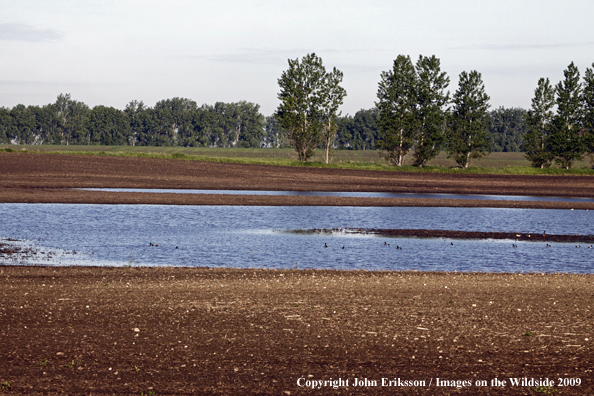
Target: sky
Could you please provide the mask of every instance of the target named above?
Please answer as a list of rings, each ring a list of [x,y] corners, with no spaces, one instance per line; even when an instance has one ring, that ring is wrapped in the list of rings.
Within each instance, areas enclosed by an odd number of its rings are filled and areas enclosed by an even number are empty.
[[[475,70],[481,73],[492,109],[502,106],[529,108],[539,78],[548,76],[555,85],[563,78],[563,71],[573,61],[582,74],[594,64],[593,0],[496,0],[341,1],[325,0],[193,0],[99,0],[0,0],[0,106],[53,104],[60,93],[70,93],[73,98],[90,106],[103,105],[122,109],[133,99],[152,106],[160,100],[176,97],[190,98],[200,105],[243,100],[259,104],[264,115],[271,115],[278,106],[278,79],[288,67],[287,59],[301,58],[312,52],[321,57],[327,69],[337,68],[344,73],[343,86],[348,92],[341,109],[343,115],[374,107],[381,72],[390,70],[398,54],[409,55],[414,63],[420,55],[438,57],[450,80],[449,91],[455,92],[460,72]]]

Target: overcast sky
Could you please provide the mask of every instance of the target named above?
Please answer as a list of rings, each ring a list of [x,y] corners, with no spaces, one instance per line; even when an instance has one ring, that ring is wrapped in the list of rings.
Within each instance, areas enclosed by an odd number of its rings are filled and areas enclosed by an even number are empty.
[[[102,0],[98,1],[0,0],[0,106],[11,107],[17,104],[42,105],[55,102],[59,93],[71,93],[72,97],[90,106],[105,105],[123,109],[130,100],[142,100],[151,107],[159,100],[175,97],[189,98],[201,105],[244,100],[260,104],[262,113],[269,116],[278,106],[278,80],[288,61],[314,52],[321,57],[327,69],[336,67],[344,72],[343,85],[348,93],[341,111],[346,114],[373,107],[381,72],[390,69],[398,54],[410,55],[415,62],[419,55],[436,55],[451,79],[450,92],[455,91],[460,72],[475,70],[481,72],[493,109],[500,106],[528,108],[539,77],[549,77],[555,85],[563,76],[563,71],[573,60],[582,74],[594,61],[594,0],[532,1],[480,0],[420,1],[229,0],[205,1]]]

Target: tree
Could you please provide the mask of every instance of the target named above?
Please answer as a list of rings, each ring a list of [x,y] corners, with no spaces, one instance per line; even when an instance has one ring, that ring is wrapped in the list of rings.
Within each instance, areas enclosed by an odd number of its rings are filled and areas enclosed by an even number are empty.
[[[341,95],[338,83],[334,78],[342,78],[342,74],[335,69],[336,73],[327,74],[320,58],[313,53],[305,56],[300,63],[299,59],[294,60],[288,59],[289,69],[283,72],[278,81],[281,90],[278,97],[281,102],[275,114],[283,128],[288,131],[287,136],[297,152],[299,161],[307,161],[312,155],[321,138],[321,133],[326,120],[325,116],[331,116],[331,105],[336,102],[329,96],[334,92],[337,98]],[[331,85],[336,82],[336,88]]]
[[[7,144],[11,143],[10,140],[10,136],[9,131],[13,121],[10,115],[10,110],[4,107],[0,107],[0,144]]]
[[[553,132],[550,137],[550,143],[552,151],[555,157],[555,162],[567,169],[571,168],[573,162],[582,158],[582,154],[585,152],[584,141],[580,134],[581,130],[582,112],[582,101],[580,77],[577,67],[572,62],[564,72],[564,80],[558,83],[556,87],[557,99],[556,97],[557,108],[557,112],[554,118],[554,127]]]
[[[137,100],[133,100],[126,105],[124,112],[127,115],[130,128],[129,144],[134,147],[141,139],[142,130],[142,126],[140,114],[146,109],[143,101],[138,102]]]
[[[325,81],[322,94],[324,99],[322,107],[323,126],[322,139],[325,149],[325,155],[324,160],[327,165],[329,162],[330,150],[334,142],[338,127],[335,119],[341,114],[337,109],[343,104],[343,100],[346,95],[346,90],[339,85],[342,81],[343,77],[343,73],[334,67],[332,73],[327,73],[325,77]]]
[[[470,73],[462,72],[459,77],[459,86],[453,97],[453,109],[450,118],[450,131],[447,144],[448,158],[454,158],[457,164],[464,168],[468,168],[471,159],[481,157],[489,153],[489,138],[486,120],[487,114],[489,97],[485,92],[481,74],[476,71],[471,71]]]
[[[523,144],[528,128],[525,118],[527,113],[526,109],[518,108],[506,108],[500,105],[500,108],[487,112],[487,121],[489,132],[489,136],[490,144],[489,151],[494,152],[520,152]]]
[[[240,101],[240,102],[228,104],[229,117],[232,119],[232,128],[230,132],[233,147],[249,147],[258,148],[263,144],[265,133],[265,119],[259,110],[259,105],[250,102]]]
[[[583,126],[585,130],[585,143],[588,154],[590,158],[590,162],[594,167],[594,70],[594,62],[592,65],[593,69],[587,68],[584,77],[584,86],[582,95],[583,103]]]
[[[380,139],[377,143],[377,147],[384,151],[380,154],[395,166],[402,166],[404,162],[404,157],[414,144],[413,136],[416,124],[415,109],[417,102],[415,89],[416,83],[416,73],[409,56],[400,55],[394,60],[392,71],[382,72],[377,95],[378,99],[377,106],[379,113],[378,123],[380,135]]]
[[[369,149],[375,149],[378,136],[378,126],[377,128],[378,112],[376,107],[368,110],[362,109],[355,113],[354,117],[349,115],[337,118],[338,132],[337,130],[338,147],[344,149],[364,150]]]
[[[196,102],[186,98],[175,97],[171,99],[162,100],[156,103],[154,109],[156,128],[152,133],[156,133],[157,145],[162,146],[175,146],[179,144],[179,140],[183,140],[183,136],[188,129],[192,130],[191,123],[192,116],[197,108]]]
[[[445,72],[441,72],[440,65],[440,60],[434,56],[428,57],[419,56],[416,66],[417,78],[416,87],[415,91],[417,104],[415,117],[417,120],[417,127],[414,134],[415,145],[414,148],[415,165],[421,167],[426,165],[428,161],[434,158],[439,154],[443,139],[446,115],[445,107],[449,101],[449,92],[445,91],[448,86],[450,81]]]
[[[551,85],[549,79],[540,78],[536,89],[531,108],[527,113],[525,118],[529,128],[524,140],[523,148],[526,158],[531,161],[533,167],[543,168],[549,166],[554,157],[550,149],[550,145],[549,141],[552,128],[552,123],[554,114],[552,110],[555,104],[555,90]]]
[[[65,145],[74,144],[84,144],[88,142],[87,136],[84,127],[86,117],[89,110],[88,106],[82,102],[72,100],[70,94],[60,94],[57,98],[54,107],[57,113],[56,116],[59,122],[60,133],[61,137],[60,142],[62,145],[65,141]]]
[[[130,141],[131,130],[129,120],[126,113],[112,107],[100,106],[95,106],[88,114],[85,127],[89,134],[89,138],[87,144],[114,145],[127,145]]]
[[[266,117],[266,122],[264,144],[267,147],[274,148],[289,147],[287,140],[288,131],[281,127],[277,117],[273,115]]]
[[[32,106],[27,107],[22,104],[18,104],[10,111],[10,115],[13,121],[11,130],[9,132],[13,140],[18,144],[30,144],[36,141],[36,123],[34,110]]]

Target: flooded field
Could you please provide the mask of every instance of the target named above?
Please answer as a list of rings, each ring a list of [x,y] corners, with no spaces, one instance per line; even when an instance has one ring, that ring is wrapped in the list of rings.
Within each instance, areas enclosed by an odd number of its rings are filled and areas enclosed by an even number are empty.
[[[572,243],[546,243],[509,240],[390,237],[356,234],[339,230],[358,228],[393,228],[528,233],[569,234],[593,235],[594,211],[474,208],[364,207],[298,207],[129,205],[7,204],[0,204],[0,215],[3,220],[0,230],[0,242],[20,248],[20,254],[0,254],[0,264],[86,265],[113,266],[167,266],[261,268],[312,268],[390,270],[528,272],[557,272],[594,273],[594,249]],[[319,228],[336,229],[330,233],[297,233],[293,231]]]

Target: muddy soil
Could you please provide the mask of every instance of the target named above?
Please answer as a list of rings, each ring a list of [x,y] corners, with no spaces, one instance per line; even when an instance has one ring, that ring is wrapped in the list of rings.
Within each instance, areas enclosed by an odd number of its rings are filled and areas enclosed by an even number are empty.
[[[329,191],[352,191],[418,193],[525,195],[534,196],[594,197],[594,178],[589,176],[519,176],[418,173],[271,166],[137,158],[20,153],[0,153],[0,202],[47,203],[158,204],[219,205],[403,206],[433,206],[594,209],[594,203],[459,200],[453,199],[370,198],[287,196],[263,196],[119,193],[81,191],[70,188],[165,188],[188,189]]]
[[[395,237],[434,238],[461,239],[489,239],[510,240],[532,242],[594,243],[594,235],[579,235],[577,234],[565,235],[541,233],[530,233],[492,232],[462,231],[454,230],[403,229],[377,229],[355,228],[336,228],[334,229],[317,229],[293,230],[288,232],[302,234],[315,233],[319,234],[339,232],[344,233],[377,235]],[[592,245],[584,248],[594,248]]]
[[[560,395],[590,395],[594,393],[594,328],[594,275],[516,274],[260,270],[163,268],[4,267],[0,267],[0,381],[6,394],[133,395],[245,395],[258,394],[281,395],[404,394],[408,395],[485,394],[531,394],[554,390]],[[311,390],[299,382],[348,378],[349,386]],[[509,378],[554,380],[554,388],[535,386],[512,387]],[[383,377],[388,380],[417,381],[417,386],[381,386]],[[436,380],[471,381],[468,387],[436,386]],[[369,379],[366,386],[353,386],[354,379]],[[491,385],[494,378],[507,381],[505,387]],[[486,381],[487,386],[477,386],[477,381]]]

